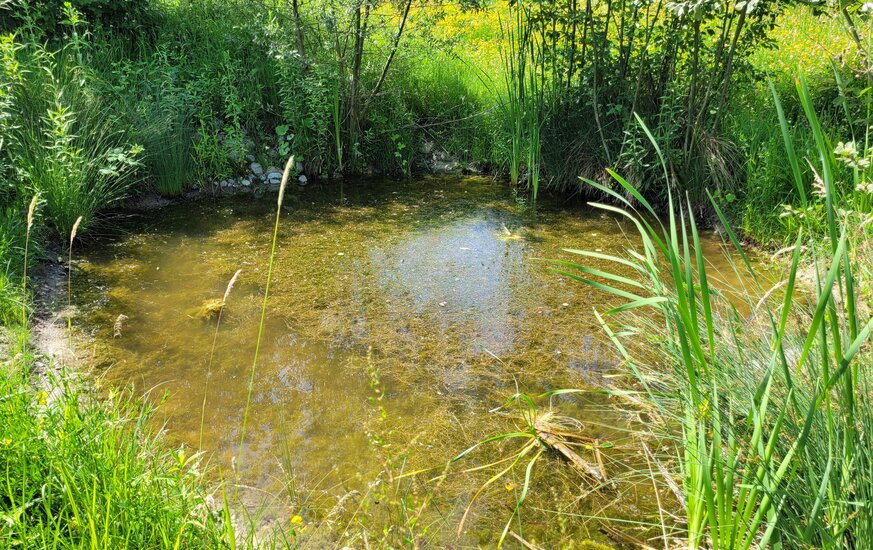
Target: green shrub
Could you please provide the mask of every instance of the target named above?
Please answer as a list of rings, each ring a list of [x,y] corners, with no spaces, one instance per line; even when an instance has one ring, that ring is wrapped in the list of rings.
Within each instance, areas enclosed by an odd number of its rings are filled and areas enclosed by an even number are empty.
[[[73,9],[82,14],[89,21],[116,32],[128,33],[144,30],[156,23],[153,2],[136,0],[12,0],[8,17],[0,17],[0,31],[10,31],[24,25],[34,28],[51,37],[64,31],[63,25],[69,10]]]

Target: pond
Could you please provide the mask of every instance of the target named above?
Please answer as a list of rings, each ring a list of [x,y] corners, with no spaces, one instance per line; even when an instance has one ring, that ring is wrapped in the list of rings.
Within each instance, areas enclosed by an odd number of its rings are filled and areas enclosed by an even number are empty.
[[[464,471],[510,455],[521,443],[510,440],[483,446],[444,472],[447,461],[476,442],[522,426],[516,406],[495,410],[518,390],[533,395],[557,388],[607,388],[622,367],[592,313],[613,303],[608,296],[550,271],[544,259],[581,259],[561,250],[566,247],[621,254],[634,243],[633,232],[616,218],[586,206],[540,203],[535,211],[514,202],[505,186],[484,178],[454,177],[405,182],[357,182],[289,190],[280,221],[276,260],[242,453],[240,439],[260,316],[275,212],[275,197],[241,197],[184,202],[130,217],[124,235],[85,249],[73,275],[81,344],[101,378],[113,385],[131,385],[157,403],[170,443],[204,455],[251,513],[266,525],[311,525],[307,541],[335,541],[358,526],[380,535],[382,524],[410,522],[399,508],[421,513],[415,529],[433,544],[493,544],[510,516],[523,481],[525,461],[483,493],[473,506],[459,540],[456,530],[473,493],[504,466]],[[578,518],[595,512],[657,523],[650,480],[623,484],[617,493],[596,490],[558,456],[547,455],[536,468],[523,517],[524,537],[554,545],[563,540],[608,539],[597,523]],[[581,434],[609,444],[600,457],[612,476],[620,476],[640,454],[621,403],[599,394],[571,394],[539,399],[536,406],[578,419]],[[718,237],[705,236],[706,257],[725,273],[731,273]],[[241,270],[219,319],[203,305],[221,299],[234,272]]]

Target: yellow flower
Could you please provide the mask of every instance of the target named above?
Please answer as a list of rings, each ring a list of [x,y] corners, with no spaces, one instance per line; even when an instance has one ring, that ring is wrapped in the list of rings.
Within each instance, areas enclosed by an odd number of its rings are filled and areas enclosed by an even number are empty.
[[[514,484],[510,483],[506,483],[505,487],[507,491],[512,491],[514,488]]]
[[[8,446],[11,445],[12,441],[12,440],[8,438],[4,438],[2,441],[2,442],[4,446]]]
[[[299,515],[294,515],[291,519],[291,524],[296,525],[303,525],[303,518]]]

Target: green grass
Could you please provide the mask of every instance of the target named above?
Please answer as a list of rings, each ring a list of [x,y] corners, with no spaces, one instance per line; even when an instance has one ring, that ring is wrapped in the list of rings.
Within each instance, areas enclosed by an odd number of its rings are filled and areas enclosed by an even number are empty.
[[[507,167],[512,184],[527,180],[533,198],[546,187],[569,191],[580,172],[593,177],[589,189],[612,202],[599,206],[635,222],[643,244],[638,254],[615,259],[622,270],[634,270],[638,280],[570,264],[559,268],[629,301],[609,313],[637,327],[636,331],[604,324],[651,403],[667,421],[648,434],[673,444],[672,453],[653,457],[661,467],[650,476],[677,478],[686,519],[664,530],[696,547],[747,548],[768,538],[790,546],[873,547],[869,439],[873,426],[869,348],[873,213],[869,89],[851,74],[861,61],[837,20],[791,9],[773,35],[779,47],[750,54],[731,95],[721,132],[693,133],[689,160],[676,155],[686,100],[680,79],[664,89],[634,76],[651,64],[653,75],[670,73],[668,50],[644,41],[642,31],[629,40],[627,78],[613,82],[623,56],[620,46],[587,54],[599,64],[572,74],[555,53],[566,45],[538,44],[522,9],[504,27],[486,29],[501,41],[488,68],[477,68],[462,54],[463,40],[453,51],[419,26],[405,39],[388,79],[361,122],[360,139],[346,147],[347,91],[336,57],[345,14],[303,9],[309,59],[300,62],[289,9],[215,0],[190,3],[154,0],[148,30],[130,35],[88,25],[72,9],[52,32],[26,25],[0,42],[0,320],[5,326],[27,325],[27,258],[39,257],[46,227],[65,240],[81,217],[80,234],[107,222],[107,214],[146,184],[165,195],[244,170],[243,155],[275,145],[302,160],[308,172],[375,171],[408,176],[415,152],[427,140],[464,162]],[[50,400],[31,386],[24,332],[12,331],[13,351],[3,370],[1,451],[5,475],[0,543],[11,546],[119,546],[142,547],[232,545],[234,537],[227,504],[217,516],[204,511],[204,485],[197,459],[169,450],[147,426],[150,407],[116,390],[103,399],[86,381],[56,380],[57,395]],[[745,235],[765,244],[795,245],[793,261],[764,303],[733,304],[710,286],[706,260],[700,254],[701,210],[724,225],[740,220]],[[364,89],[372,86],[381,68],[377,57],[367,57],[361,78]],[[38,192],[38,219],[29,240],[23,211]],[[394,26],[381,23],[367,47],[390,44]],[[608,186],[601,172],[608,163],[631,171],[633,186],[613,172]],[[657,358],[654,364],[634,355],[629,339],[647,344]],[[623,3],[617,22],[602,29],[605,38],[634,16]],[[653,129],[633,127],[635,110],[649,111]],[[538,457],[529,429],[519,458]],[[773,78],[772,87],[758,86],[748,64]],[[687,71],[688,45],[679,45],[677,70]],[[794,71],[799,65],[809,72],[795,93]],[[811,265],[812,284],[801,292],[800,274]],[[266,283],[269,290],[282,196]],[[249,381],[249,401],[258,363],[256,349]],[[242,450],[250,404],[246,402],[240,441]],[[845,51],[845,68],[827,58]],[[665,157],[656,143],[673,142]],[[667,211],[666,227],[651,220]],[[661,323],[634,314],[645,309]],[[416,539],[412,524],[401,540]]]
[[[808,91],[801,76],[798,90],[818,147],[828,239],[821,255],[815,260],[816,277],[813,289],[798,288],[800,252],[808,233],[797,233],[791,265],[759,303],[756,298],[765,292],[733,233],[728,231],[752,286],[747,303],[735,304],[710,285],[711,274],[702,252],[693,205],[671,195],[666,226],[654,221],[657,213],[632,185],[613,173],[624,194],[595,182],[588,182],[622,204],[622,208],[601,204],[594,205],[627,218],[637,226],[642,246],[628,258],[611,257],[618,270],[613,275],[594,271],[582,265],[561,265],[560,270],[583,282],[616,295],[623,303],[605,314],[621,318],[620,333],[598,316],[658,416],[665,419],[643,435],[673,443],[659,459],[659,469],[675,480],[673,493],[684,509],[684,519],[664,528],[691,548],[745,549],[783,543],[790,547],[842,548],[851,543],[863,547],[872,544],[870,500],[873,482],[862,466],[870,464],[868,438],[873,428],[873,396],[869,391],[870,356],[859,352],[868,348],[873,321],[857,295],[857,280],[870,278],[870,257],[853,252],[869,250],[869,231],[858,231],[837,211],[841,204],[833,175],[838,165],[810,104]],[[642,340],[649,346],[647,355],[634,354],[635,342]],[[625,279],[626,268],[635,272],[638,283]],[[728,226],[715,201],[712,207]],[[644,125],[654,147],[658,145]]]
[[[25,257],[24,250],[27,239],[27,228],[24,219],[15,208],[9,208],[4,212],[0,212],[0,267],[0,322],[4,326],[13,326],[22,323],[22,311],[26,309],[25,287],[21,285],[25,271]]]
[[[200,455],[186,456],[184,449],[169,449],[149,418],[154,408],[124,391],[112,390],[103,396],[95,385],[61,371],[57,377],[48,372],[37,389],[31,381],[32,356],[11,353],[0,369],[0,423],[0,457],[2,516],[0,547],[78,548],[212,548],[228,545],[220,519],[207,502]]]
[[[165,196],[179,195],[184,189],[191,186],[195,180],[192,142],[193,136],[190,131],[190,124],[181,117],[158,117],[152,119],[151,126],[140,134],[143,138],[144,164],[151,183],[156,191]]]
[[[801,105],[789,97],[793,71],[798,65],[810,72],[809,87],[826,132],[837,141],[848,141],[847,117],[858,127],[867,119],[860,80],[851,76],[862,61],[837,16],[814,16],[804,7],[793,8],[776,18],[777,27],[768,31],[776,47],[757,42],[757,29],[740,38],[745,42],[718,132],[701,126],[691,133],[684,130],[688,100],[685,80],[667,76],[689,72],[689,37],[676,37],[677,56],[671,73],[671,56],[659,39],[664,16],[621,5],[611,26],[596,9],[590,25],[570,29],[563,17],[546,29],[553,13],[534,3],[510,9],[487,3],[476,26],[462,10],[426,10],[415,14],[416,28],[405,37],[386,82],[361,121],[357,143],[348,144],[348,87],[337,58],[348,16],[318,2],[301,10],[307,56],[300,57],[291,7],[212,0],[191,3],[151,0],[136,32],[118,33],[67,8],[61,25],[50,29],[21,23],[15,35],[4,36],[0,125],[9,136],[0,151],[15,196],[2,207],[43,191],[46,224],[66,236],[78,215],[84,216],[83,233],[128,196],[148,186],[164,195],[177,195],[185,188],[245,174],[245,155],[252,154],[266,166],[295,153],[309,176],[373,172],[408,177],[423,143],[431,142],[465,166],[477,165],[526,184],[531,197],[546,189],[570,194],[593,190],[577,183],[580,174],[604,183],[604,167],[619,169],[661,212],[666,204],[665,186],[659,184],[655,154],[633,122],[632,111],[645,112],[674,172],[672,186],[690,193],[695,206],[714,219],[703,190],[712,189],[730,219],[740,224],[745,235],[766,245],[782,245],[791,240],[780,209],[795,202],[769,91],[758,75],[772,76],[789,121],[804,117]],[[368,40],[375,47],[390,44],[396,28],[380,11],[378,24],[371,21]],[[380,74],[381,60],[368,51],[360,81],[366,91]],[[654,23],[655,42],[625,28],[635,16]],[[798,159],[811,150],[808,131],[797,134]],[[835,82],[830,58],[836,55],[844,90]],[[628,40],[627,49],[607,47],[606,40]],[[86,13],[95,13],[92,3],[72,2]],[[869,20],[856,17],[863,35],[869,31]],[[567,61],[573,51],[579,63]],[[266,159],[270,147],[279,153]]]
[[[83,216],[82,231],[98,223],[101,215],[125,198],[128,190],[135,182],[139,148],[129,143],[125,130],[119,126],[111,106],[93,95],[93,90],[83,85],[88,69],[82,65],[83,45],[73,40],[59,50],[53,51],[41,44],[35,35],[16,40],[7,36],[0,45],[4,61],[0,84],[8,101],[1,116],[9,121],[2,151],[6,161],[14,168],[15,178],[10,178],[18,200],[23,201],[39,193],[46,222],[62,236],[68,235],[78,217]]]

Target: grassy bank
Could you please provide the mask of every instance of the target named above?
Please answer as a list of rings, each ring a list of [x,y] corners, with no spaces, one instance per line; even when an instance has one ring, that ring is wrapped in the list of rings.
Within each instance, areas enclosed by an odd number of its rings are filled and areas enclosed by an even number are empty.
[[[482,170],[503,177],[532,201],[536,192],[591,193],[577,178],[582,175],[611,186],[606,167],[622,172],[659,211],[666,207],[667,188],[690,195],[696,207],[712,215],[704,190],[711,190],[745,234],[763,243],[781,245],[791,238],[780,217],[784,203],[797,206],[796,188],[782,169],[787,161],[767,79],[771,78],[790,121],[803,121],[801,104],[794,99],[792,76],[799,67],[809,77],[811,99],[821,115],[824,130],[834,142],[863,141],[870,102],[865,73],[872,24],[859,6],[814,15],[808,8],[771,5],[728,7],[659,3],[644,7],[624,2],[554,4],[540,0],[510,6],[499,2],[443,4],[332,2],[262,4],[235,0],[155,1],[144,2],[14,2],[3,21],[0,127],[3,131],[0,207],[21,210],[37,191],[44,203],[42,224],[65,236],[78,216],[83,216],[81,234],[113,228],[107,216],[127,197],[149,191],[171,196],[190,188],[215,189],[222,182],[254,179],[250,165],[279,166],[290,153],[298,158],[295,173],[311,180],[370,173],[407,178],[412,172],[437,168]],[[656,153],[634,122],[635,113],[646,119],[670,166],[670,182],[661,181]],[[813,151],[807,128],[791,135],[800,158]],[[811,193],[813,173],[800,162],[807,193]]]
[[[871,290],[871,235],[850,198],[837,187],[841,164],[858,164],[847,160],[841,144],[834,153],[813,110],[805,79],[799,78],[798,91],[817,149],[819,162],[809,167],[821,175],[817,182],[823,219],[798,219],[794,246],[784,251],[793,260],[772,283],[746,261],[736,269],[749,272],[749,288],[735,289],[745,302],[727,297],[709,286],[713,275],[700,251],[697,220],[692,205],[676,196],[665,224],[647,222],[655,212],[631,185],[616,175],[615,180],[640,202],[639,211],[621,195],[593,182],[625,206],[620,212],[636,223],[643,245],[632,258],[613,258],[614,262],[637,271],[639,296],[611,286],[624,280],[592,271],[583,265],[571,266],[588,285],[592,275],[625,303],[601,318],[602,326],[622,354],[642,400],[641,409],[652,421],[650,429],[640,431],[641,441],[661,450],[647,451],[653,463],[648,474],[661,485],[665,500],[676,501],[685,513],[676,519],[669,507],[663,510],[660,538],[666,548],[675,540],[691,548],[831,548],[866,547],[873,542],[869,446],[873,401],[869,380],[873,294]],[[799,266],[805,250],[812,251],[814,276],[802,282]],[[649,354],[631,351],[640,338],[651,346]],[[827,236],[822,242],[816,223],[824,223]],[[627,315],[640,308],[655,314]],[[743,255],[733,232],[729,237]]]
[[[234,535],[221,509],[208,498],[199,456],[187,456],[184,449],[168,449],[160,434],[160,428],[148,420],[153,408],[123,391],[113,390],[102,396],[92,381],[72,375],[46,357],[36,358],[18,344],[28,338],[21,330],[4,332],[7,355],[0,370],[0,420],[0,468],[4,474],[1,495],[4,522],[0,531],[0,542],[4,547],[55,548],[212,548],[230,545]]]

